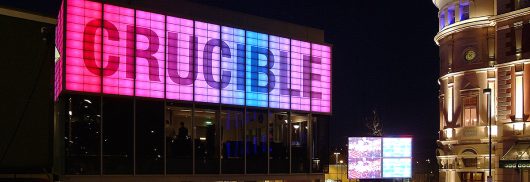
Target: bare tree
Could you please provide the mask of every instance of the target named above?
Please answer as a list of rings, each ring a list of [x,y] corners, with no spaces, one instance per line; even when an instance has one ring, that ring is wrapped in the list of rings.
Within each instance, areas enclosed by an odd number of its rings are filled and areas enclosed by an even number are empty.
[[[369,134],[373,136],[377,136],[379,137],[383,135],[382,126],[382,122],[376,110],[375,109],[371,111],[373,115],[370,117],[366,118],[366,126],[369,130],[370,132]]]

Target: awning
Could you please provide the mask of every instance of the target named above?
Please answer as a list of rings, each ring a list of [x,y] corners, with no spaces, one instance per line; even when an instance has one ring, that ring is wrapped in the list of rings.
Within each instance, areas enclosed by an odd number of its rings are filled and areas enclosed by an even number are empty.
[[[516,142],[501,159],[499,162],[500,168],[530,168],[530,141],[525,141],[523,142]]]

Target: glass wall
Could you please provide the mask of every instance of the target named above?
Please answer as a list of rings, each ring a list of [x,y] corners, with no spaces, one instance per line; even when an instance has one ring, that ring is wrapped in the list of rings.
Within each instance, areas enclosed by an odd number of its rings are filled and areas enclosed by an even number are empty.
[[[268,158],[267,141],[267,111],[259,110],[252,110],[248,109],[247,112],[245,126],[246,124],[246,165],[247,173],[267,173],[268,167],[267,156]]]
[[[82,175],[113,175],[150,174],[161,175],[165,173],[170,174],[277,174],[300,173],[322,173],[323,167],[329,163],[328,138],[329,116],[292,113],[286,111],[264,110],[239,107],[209,106],[196,103],[168,102],[156,100],[110,96],[100,96],[64,95],[59,105],[67,114],[63,118],[65,125],[65,168],[67,174]]]
[[[290,122],[292,132],[291,133],[291,148],[292,156],[291,167],[292,173],[305,173],[309,172],[308,164],[309,150],[308,151],[309,118],[307,114],[296,114],[292,113],[290,119],[291,117],[291,124]]]
[[[221,113],[220,121],[221,145],[221,157],[222,159],[221,164],[222,174],[240,174],[244,173],[244,160],[245,148],[244,139],[245,135],[244,130],[244,114],[243,109],[223,109]]]
[[[134,99],[111,97],[104,97],[103,100],[103,141],[103,174],[133,174],[133,162],[134,158],[133,154],[134,136]]]
[[[166,168],[168,174],[191,174],[193,171],[193,162],[192,157],[193,145],[191,136],[192,136],[191,130],[192,126],[192,105],[178,105],[178,104],[169,102],[166,112],[165,132],[166,140],[166,156],[167,154]]]
[[[66,166],[65,164],[66,173],[71,174],[100,174],[100,151],[101,147],[100,138],[101,115],[100,104],[100,97],[84,96],[65,96],[64,99],[66,99],[65,106],[66,113],[67,113],[65,125],[65,137]]]
[[[214,174],[219,173],[219,169],[220,149],[218,133],[217,129],[219,110],[214,108],[202,107],[196,107],[194,114],[194,132],[195,158],[195,172],[201,174],[199,173],[208,174]]]
[[[269,115],[269,138],[270,146],[269,144],[270,158],[270,173],[289,173],[290,159],[290,140],[289,116],[288,112],[271,112]]]
[[[136,102],[136,139],[136,174],[164,174],[164,165],[164,101],[159,101],[143,100],[137,99]]]

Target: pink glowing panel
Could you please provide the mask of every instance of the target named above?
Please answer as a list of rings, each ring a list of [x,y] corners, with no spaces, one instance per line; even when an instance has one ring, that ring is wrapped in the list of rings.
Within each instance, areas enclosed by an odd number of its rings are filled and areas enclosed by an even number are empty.
[[[312,79],[311,84],[311,110],[317,112],[330,112],[331,98],[331,55],[330,48],[331,47],[317,44],[312,44],[311,59],[311,75]]]
[[[291,40],[291,109],[295,110],[310,111],[310,48],[310,43],[296,40]]]
[[[194,87],[195,97],[195,101],[204,102],[215,103],[219,103],[220,89],[219,91],[220,81],[220,55],[221,57],[219,46],[215,46],[209,51],[206,46],[208,44],[216,45],[214,44],[220,45],[219,39],[220,37],[220,26],[218,25],[195,21],[195,35],[197,38],[197,42],[198,50],[196,56],[198,60],[197,77]],[[211,59],[210,61],[209,56]]]
[[[58,101],[57,100],[63,88],[62,82],[63,66],[63,57],[62,59],[63,53],[63,29],[64,21],[63,16],[64,10],[64,2],[62,2],[61,5],[57,20],[57,23],[55,35],[55,47],[59,53],[59,59],[55,61],[55,66],[54,87],[54,101]]]
[[[134,56],[132,45],[134,45],[134,40],[129,38],[131,32],[128,33],[127,29],[134,24],[134,10],[105,4],[103,9],[104,13],[104,20],[106,21],[103,42],[104,49],[103,62],[104,67],[103,70],[104,74],[103,81],[103,93],[107,94],[126,95],[130,96],[134,95],[134,79],[126,76],[134,75]]]
[[[102,7],[101,3],[92,2],[80,0],[68,0],[67,4],[66,39],[66,89],[72,91],[77,91],[97,93],[101,92],[101,78],[100,74],[101,56],[101,38],[100,40],[101,32],[99,30],[101,26],[101,11]]]
[[[193,80],[194,74],[193,53],[194,49],[193,42],[193,21],[169,16],[168,15],[166,24],[167,28],[166,67],[166,98],[170,99],[192,101],[193,99]]]
[[[223,26],[221,29],[222,33],[221,40],[226,43],[229,47],[230,52],[230,56],[222,56],[221,71],[230,71],[230,80],[223,80],[223,83],[228,84],[226,87],[221,90],[221,101],[223,104],[244,105],[245,103],[245,77],[244,73],[245,61],[245,54],[244,50],[245,38],[245,31],[241,29],[237,29]]]
[[[274,108],[289,109],[290,107],[289,85],[290,83],[289,75],[290,69],[289,70],[290,58],[290,39],[269,35],[269,49],[273,55],[274,63],[270,70],[275,77],[275,88],[269,91],[269,107]]]
[[[136,67],[135,94],[136,96],[156,98],[164,98],[165,49],[165,16],[163,15],[136,10]]]

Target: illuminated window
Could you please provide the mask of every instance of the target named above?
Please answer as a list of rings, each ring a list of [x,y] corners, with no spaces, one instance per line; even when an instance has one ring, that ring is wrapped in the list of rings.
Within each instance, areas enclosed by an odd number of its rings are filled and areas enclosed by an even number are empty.
[[[496,104],[495,99],[495,84],[494,80],[488,82],[488,88],[492,89],[491,90],[491,94],[490,107],[490,116],[492,120],[495,116],[496,111],[495,102]]]
[[[448,25],[450,25],[454,23],[455,23],[455,12],[454,7],[450,7],[447,12],[447,15]]]
[[[439,20],[440,25],[440,29],[444,28],[445,24],[445,15],[443,11],[440,15]]]
[[[448,122],[452,122],[453,116],[453,87],[449,87],[448,91],[447,92],[447,96],[448,100],[447,105],[447,120]]]
[[[515,119],[518,120],[522,120],[523,118],[523,77],[522,72],[518,72],[520,73],[516,73],[515,84]]]
[[[460,21],[466,20],[469,19],[469,3],[464,3],[466,4],[460,4]]]
[[[469,97],[464,97],[463,100],[464,108],[463,106],[464,112],[463,110],[464,120],[464,126],[476,126],[478,125],[477,110],[477,96],[471,96]]]

